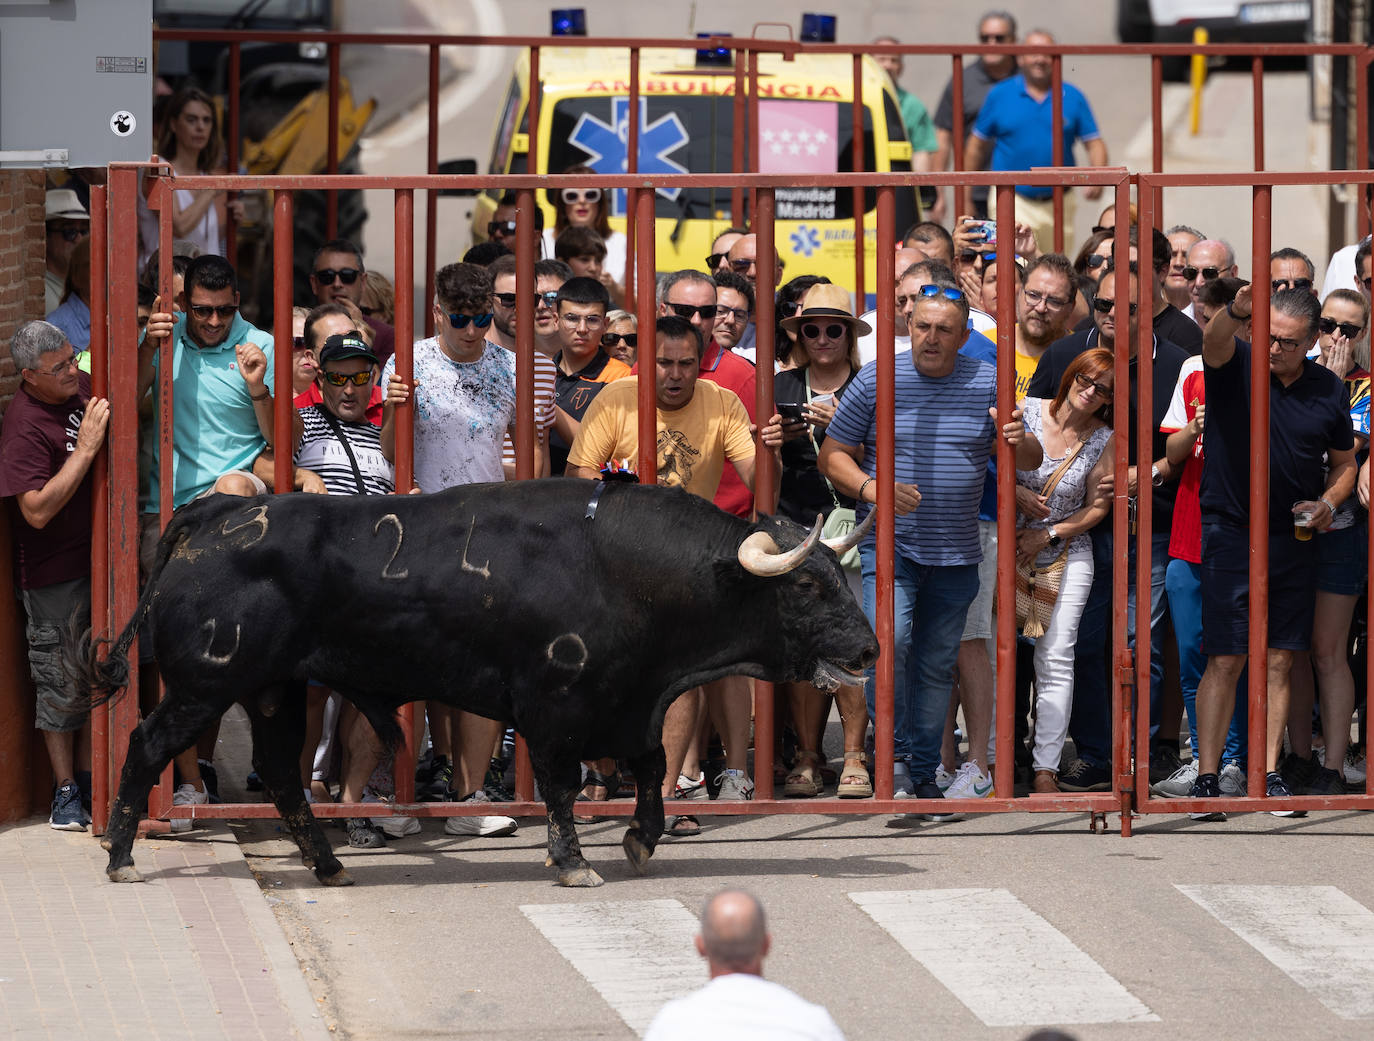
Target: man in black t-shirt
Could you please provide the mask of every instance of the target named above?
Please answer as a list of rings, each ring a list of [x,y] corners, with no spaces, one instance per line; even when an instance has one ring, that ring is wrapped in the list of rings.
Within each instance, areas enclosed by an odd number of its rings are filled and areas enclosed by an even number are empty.
[[[1075,688],[1069,728],[1079,757],[1060,771],[1059,786],[1070,791],[1105,790],[1110,787],[1111,741],[1111,689],[1109,663],[1113,557],[1113,521],[1110,516],[1091,532],[1094,556],[1094,578],[1080,627],[1075,656]],[[1177,481],[1170,474],[1165,451],[1166,437],[1158,432],[1187,352],[1157,333],[1152,344],[1152,469],[1150,475],[1152,503],[1150,644],[1152,718],[1157,718],[1163,675],[1164,622],[1167,606],[1163,588]],[[1115,302],[1115,269],[1110,263],[1103,266],[1094,303],[1094,327],[1056,341],[1045,352],[1026,392],[1029,397],[1054,398],[1069,363],[1085,350],[1100,346],[1116,351],[1124,346],[1130,359],[1129,420],[1130,440],[1129,493],[1134,499],[1138,485],[1136,473],[1138,377],[1135,313],[1138,282],[1133,266],[1129,279],[1131,303],[1129,314]],[[1135,581],[1128,583],[1129,634],[1134,635]],[[1037,506],[1018,491],[1018,507],[1034,516]],[[1130,540],[1127,561],[1131,576],[1135,575],[1135,539]]]
[[[1309,287],[1290,286],[1274,293],[1270,301],[1269,372],[1269,605],[1267,654],[1268,726],[1266,746],[1266,795],[1283,799],[1293,794],[1276,769],[1289,707],[1289,673],[1293,651],[1310,650],[1315,599],[1316,555],[1310,531],[1326,529],[1355,483],[1354,444],[1347,391],[1338,376],[1305,357],[1317,338],[1321,307]],[[1242,287],[1231,304],[1213,316],[1205,331],[1203,352],[1207,416],[1201,486],[1203,651],[1209,658],[1197,692],[1198,776],[1191,793],[1196,799],[1219,796],[1218,766],[1240,674],[1246,663],[1249,644],[1249,583],[1251,346],[1235,337],[1252,312],[1251,287]],[[1225,819],[1218,812],[1198,811],[1193,819]],[[1299,816],[1305,811],[1272,811],[1278,816]],[[1306,538],[1295,533],[1301,518]],[[1323,479],[1323,453],[1330,468]]]

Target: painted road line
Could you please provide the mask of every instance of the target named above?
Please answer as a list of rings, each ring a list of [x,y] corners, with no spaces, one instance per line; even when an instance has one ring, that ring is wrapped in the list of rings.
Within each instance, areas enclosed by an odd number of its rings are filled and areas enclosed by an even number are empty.
[[[950,889],[942,890],[849,893],[851,899],[989,1027],[1122,1022],[1156,1022],[1159,1018],[1067,937],[1005,889]]]
[[[1342,1019],[1374,1019],[1374,993],[1369,984],[1374,978],[1374,913],[1332,885],[1176,885],[1177,889],[1199,905]]]
[[[524,905],[519,909],[634,1031],[642,1035],[664,1002],[687,995],[706,983],[705,965],[693,946],[699,920],[675,899],[636,901],[611,901],[576,904]]]

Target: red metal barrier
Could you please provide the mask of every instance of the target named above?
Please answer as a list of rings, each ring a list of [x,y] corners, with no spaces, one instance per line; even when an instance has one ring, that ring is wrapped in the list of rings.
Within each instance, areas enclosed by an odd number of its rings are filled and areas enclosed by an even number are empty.
[[[513,36],[474,36],[447,34],[154,29],[153,39],[226,44],[230,49],[228,88],[229,171],[237,170],[241,47],[243,43],[324,43],[327,51],[329,88],[327,173],[338,173],[340,47],[344,45],[426,47],[429,61],[427,171],[437,172],[439,51],[440,47],[487,47],[530,48],[527,121],[530,127],[528,171],[538,173],[539,59],[543,47],[624,49],[630,54],[629,111],[636,112],[640,89],[639,57],[643,48],[731,48],[735,55],[735,102],[732,147],[733,170],[744,172],[748,129],[757,126],[757,84],[759,54],[838,54],[854,58],[855,126],[863,125],[858,55],[895,54],[949,59],[952,72],[952,169],[962,171],[968,128],[964,124],[962,68],[966,58],[1049,53],[1052,59],[1052,126],[1062,128],[1063,60],[1067,57],[1151,57],[1150,83],[1153,172],[1163,172],[1162,61],[1169,56],[1243,57],[1251,59],[1255,170],[1263,170],[1264,112],[1263,71],[1265,58],[1349,57],[1355,63],[1356,166],[1368,155],[1367,75],[1373,50],[1361,44],[1132,44],[1128,45],[926,44],[820,44],[752,37],[664,38]],[[433,292],[437,211],[435,195],[429,192],[426,207],[425,298]],[[864,299],[864,237],[862,191],[855,187],[856,279],[860,302]],[[1054,187],[1055,250],[1064,250],[1063,186]],[[638,119],[629,120],[628,173],[636,173],[638,162]],[[332,238],[337,230],[337,195],[328,192],[327,233]],[[732,223],[744,224],[743,190],[732,190]],[[1064,162],[1062,133],[1052,134],[1053,166],[1060,169]],[[627,214],[627,241],[634,249],[636,216],[632,206]],[[856,133],[852,169],[862,172],[862,143]],[[1361,235],[1368,231],[1370,214],[1362,207],[1356,221]],[[234,258],[235,232],[232,220],[228,229],[229,255]],[[756,150],[749,148],[749,171],[757,168]],[[956,197],[956,214],[972,210]],[[973,182],[952,183],[957,194]],[[633,284],[626,284],[627,297],[634,296]],[[426,332],[432,333],[431,319],[426,317]]]
[[[533,364],[532,294],[534,249],[533,192],[552,184],[629,190],[641,224],[637,302],[642,327],[651,328],[654,320],[654,194],[659,188],[712,186],[723,179],[703,176],[442,177],[377,177],[365,176],[235,177],[227,175],[175,179],[177,187],[274,191],[276,199],[276,337],[289,343],[291,192],[348,186],[394,191],[397,269],[397,366],[403,375],[411,371],[411,281],[408,276],[413,252],[413,190],[489,186],[518,192],[517,282],[523,315],[518,324],[517,369],[528,392]],[[841,188],[876,187],[880,219],[876,246],[881,286],[895,283],[893,205],[895,188],[921,183],[945,186],[968,182],[995,187],[1003,204],[998,231],[1009,239],[1015,216],[1013,182],[1059,186],[1105,184],[1115,190],[1118,206],[1125,207],[1131,181],[1124,170],[1069,170],[1008,174],[740,176],[727,183],[755,195],[761,269],[773,262],[772,216],[774,187],[839,183]],[[879,293],[879,400],[878,633],[884,650],[875,682],[877,762],[891,763],[893,748],[892,604],[894,399],[893,296]],[[757,685],[754,802],[713,804],[712,813],[872,813],[918,812],[935,808],[918,800],[893,800],[891,769],[877,769],[874,800],[776,800],[771,798],[773,706],[770,684]],[[1107,811],[1131,806],[1129,735],[1117,743],[1112,792],[1027,799],[950,800],[939,805],[946,811],[982,812],[1079,810],[1102,818]],[[1010,612],[999,619],[998,748],[997,778],[1003,792],[1011,792],[1014,641]],[[105,629],[118,628],[130,614],[136,589],[137,523],[132,539],[112,539],[109,557],[118,595]],[[109,308],[117,338],[137,339],[127,330],[132,294],[135,257],[126,247],[112,256]],[[275,807],[261,803],[172,808],[167,777],[153,806],[154,816],[235,818],[275,816]],[[453,816],[479,812],[479,805],[413,804],[413,746],[397,762],[398,802],[394,812],[420,816]],[[759,404],[770,404],[774,330],[771,295],[764,293],[758,300]],[[640,387],[640,471],[648,481],[656,474],[656,407],[651,380]],[[117,764],[136,718],[136,699],[130,694],[117,703],[107,748],[97,748],[98,771]],[[162,502],[171,507],[171,364],[161,365]],[[132,212],[139,167],[116,167],[111,174],[111,221]],[[999,443],[1001,528],[1006,545],[1014,544],[1011,449]],[[135,402],[127,367],[109,363],[111,396],[116,415],[132,416]],[[519,462],[527,476],[533,435],[533,392],[520,393]],[[412,460],[408,409],[401,410],[397,454],[398,492],[410,486]],[[513,814],[538,815],[527,758],[521,753]],[[1011,360],[1015,348],[1011,293],[1000,300],[999,357]],[[138,482],[134,479],[110,488],[112,512],[132,516]],[[112,458],[133,460],[137,431],[126,422],[111,439]],[[770,509],[773,459],[765,450],[758,459],[759,506]],[[279,391],[275,410],[276,444],[289,444],[290,400]],[[377,815],[379,807],[328,804],[315,807],[319,816]],[[999,378],[999,406],[1010,409],[1015,366],[1003,365]],[[277,351],[275,375],[278,387],[290,387],[289,354]],[[1117,586],[1118,647],[1124,647],[1124,575]],[[1013,556],[1004,554],[998,576],[1004,597],[1010,594]],[[153,200],[168,198],[173,178],[156,174]],[[610,803],[597,809],[611,816],[632,813],[632,804]],[[277,453],[277,467],[288,466],[286,482],[277,474],[278,488],[289,488],[289,456]],[[1117,248],[1124,269],[1126,220],[1121,220]],[[164,236],[170,232],[170,211],[159,212]],[[1119,443],[1125,446],[1125,411],[1118,418]],[[1124,472],[1117,493],[1124,506]],[[1011,264],[1009,252],[998,263]]]

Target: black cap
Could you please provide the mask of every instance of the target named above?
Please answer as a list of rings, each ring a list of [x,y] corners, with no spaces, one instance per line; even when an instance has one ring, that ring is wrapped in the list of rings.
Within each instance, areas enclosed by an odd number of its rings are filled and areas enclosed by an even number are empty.
[[[374,365],[379,365],[380,361],[367,344],[355,334],[336,334],[327,337],[319,352],[318,363],[321,368],[329,362],[339,361],[355,358],[364,358]]]

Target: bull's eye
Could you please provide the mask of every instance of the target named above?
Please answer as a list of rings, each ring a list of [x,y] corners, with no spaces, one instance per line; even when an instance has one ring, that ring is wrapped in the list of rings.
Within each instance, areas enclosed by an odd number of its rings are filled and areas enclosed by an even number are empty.
[[[798,577],[798,585],[801,591],[808,593],[814,592],[817,588],[817,584],[813,578],[807,574],[803,574]]]

